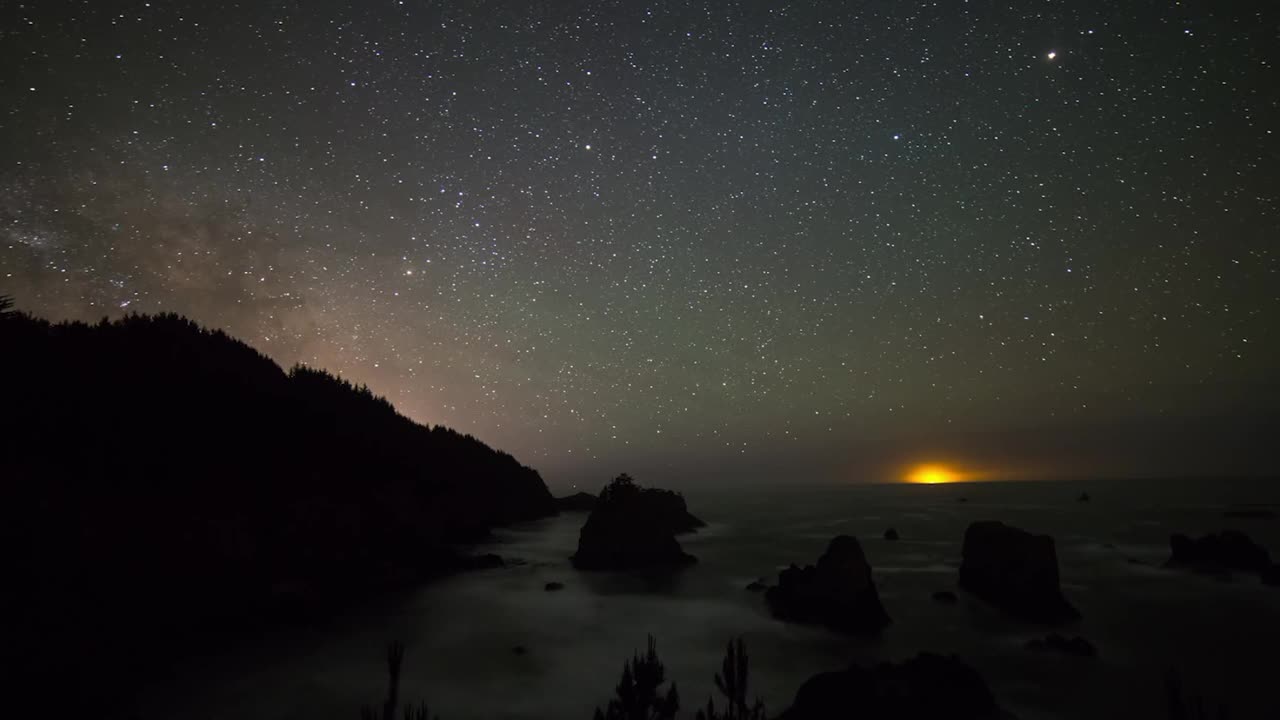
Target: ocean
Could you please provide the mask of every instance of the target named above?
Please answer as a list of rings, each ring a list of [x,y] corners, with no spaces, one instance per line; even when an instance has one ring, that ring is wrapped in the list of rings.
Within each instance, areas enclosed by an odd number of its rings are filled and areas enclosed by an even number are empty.
[[[176,663],[141,696],[141,718],[357,719],[361,705],[379,703],[385,691],[384,647],[394,639],[406,644],[402,699],[426,702],[443,720],[587,718],[611,696],[624,660],[654,635],[669,678],[678,684],[684,717],[705,704],[728,641],[742,636],[750,653],[752,690],[773,713],[786,708],[801,683],[815,673],[859,663],[906,659],[921,651],[955,653],[981,672],[1001,704],[1020,718],[1165,718],[1165,669],[1176,668],[1187,690],[1202,697],[1207,708],[1228,707],[1233,720],[1280,717],[1280,696],[1271,685],[1280,666],[1280,591],[1244,574],[1229,580],[1164,569],[1170,534],[1238,529],[1280,554],[1280,519],[1226,517],[1224,511],[1245,506],[1280,510],[1280,481],[1134,480],[883,485],[685,492],[691,511],[710,525],[680,541],[700,562],[675,573],[646,574],[578,573],[569,564],[585,514],[570,513],[498,531],[478,552],[496,552],[519,564],[452,577],[326,620],[315,627],[274,629],[234,649]],[[1064,592],[1084,616],[1064,632],[1085,636],[1099,648],[1096,660],[1033,652],[1023,645],[1047,630],[1009,619],[961,591],[959,605],[939,605],[930,594],[955,587],[964,531],[971,521],[992,519],[1055,537]],[[760,576],[772,583],[783,566],[815,562],[832,536],[851,533],[861,541],[892,625],[877,638],[852,638],[771,619],[760,594],[743,589]],[[901,534],[897,542],[881,538],[889,526]],[[557,593],[543,590],[552,581],[566,585]]]

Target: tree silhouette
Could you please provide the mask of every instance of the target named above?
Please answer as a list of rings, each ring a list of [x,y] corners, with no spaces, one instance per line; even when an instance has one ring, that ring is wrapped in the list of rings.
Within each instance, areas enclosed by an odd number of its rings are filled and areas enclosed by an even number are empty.
[[[85,699],[113,692],[125,704],[149,669],[110,660],[121,655],[160,657],[174,634],[285,621],[468,566],[455,543],[476,538],[494,526],[555,513],[554,501],[537,472],[472,437],[441,426],[426,427],[399,414],[385,399],[322,370],[298,367],[288,372],[247,344],[174,314],[136,315],[95,323],[51,323],[11,309],[6,295],[0,325],[0,377],[6,378],[0,434],[6,441],[0,456],[0,565],[5,568],[6,605],[25,622],[5,638],[6,650],[24,659],[18,687],[37,695],[58,678]],[[79,650],[70,660],[56,650],[69,645]]]
[[[721,672],[716,674],[714,679],[717,689],[725,697],[727,705],[723,713],[716,713],[713,698],[709,697],[706,709],[697,711],[697,720],[765,720],[765,708],[763,703],[758,697],[753,704],[748,705],[747,700],[749,680],[749,661],[744,641],[740,637],[735,641],[731,640],[728,644]]]
[[[615,689],[616,698],[610,701],[604,713],[597,707],[594,716],[595,720],[672,720],[679,709],[678,692],[674,681],[664,696],[660,694],[660,687],[665,681],[665,668],[657,656],[655,637],[648,635],[647,650],[643,658],[637,651],[631,660],[624,663],[621,679]]]
[[[389,678],[387,696],[383,702],[381,715],[374,706],[363,706],[361,710],[361,720],[396,720],[396,712],[399,707],[399,697],[400,677],[404,655],[404,646],[398,642],[393,642],[388,646],[386,655]],[[403,707],[403,720],[439,720],[438,716],[430,716],[427,705],[423,702],[416,707],[406,703]]]

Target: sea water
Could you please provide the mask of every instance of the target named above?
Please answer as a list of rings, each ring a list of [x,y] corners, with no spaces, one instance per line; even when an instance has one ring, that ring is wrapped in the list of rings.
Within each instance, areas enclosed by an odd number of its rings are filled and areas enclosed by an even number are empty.
[[[327,621],[319,628],[269,631],[254,644],[198,661],[180,663],[142,699],[143,717],[304,719],[357,717],[361,704],[377,704],[385,694],[384,645],[395,639],[406,645],[401,698],[425,702],[445,720],[492,718],[587,718],[610,698],[625,659],[654,635],[669,680],[677,682],[686,716],[705,704],[729,639],[744,637],[751,659],[751,689],[774,713],[786,707],[803,681],[815,673],[858,663],[903,660],[921,651],[956,653],[982,673],[1001,704],[1022,718],[1166,718],[1163,676],[1172,667],[1210,710],[1226,704],[1235,720],[1280,717],[1280,696],[1272,685],[1280,660],[1280,588],[1262,586],[1254,575],[1238,575],[1230,580],[1165,569],[1169,534],[1241,529],[1280,556],[1280,519],[1227,517],[1224,512],[1240,507],[1280,509],[1280,484],[1263,481],[1153,481],[968,483],[932,486],[888,485],[686,492],[691,510],[710,525],[680,541],[700,562],[673,574],[577,573],[569,564],[585,514],[571,513],[498,531],[481,552],[495,552],[519,564],[449,578]],[[1055,537],[1064,592],[1084,618],[1063,631],[1084,636],[1099,648],[1096,660],[1033,652],[1023,645],[1047,630],[1010,619],[961,591],[959,605],[939,604],[930,597],[937,590],[955,590],[964,532],[970,521],[992,519]],[[783,566],[815,562],[832,536],[851,533],[861,541],[891,625],[877,638],[849,637],[771,619],[760,595],[744,588],[759,576],[773,582]],[[897,542],[882,539],[889,526],[900,532]],[[547,582],[562,582],[564,590],[544,591]]]

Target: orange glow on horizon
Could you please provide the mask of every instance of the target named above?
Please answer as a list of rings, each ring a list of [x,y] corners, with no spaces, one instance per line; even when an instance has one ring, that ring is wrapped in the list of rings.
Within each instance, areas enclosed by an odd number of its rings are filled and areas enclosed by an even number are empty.
[[[915,484],[942,484],[959,482],[965,478],[958,472],[944,465],[938,464],[926,464],[914,467],[906,476],[906,481]]]

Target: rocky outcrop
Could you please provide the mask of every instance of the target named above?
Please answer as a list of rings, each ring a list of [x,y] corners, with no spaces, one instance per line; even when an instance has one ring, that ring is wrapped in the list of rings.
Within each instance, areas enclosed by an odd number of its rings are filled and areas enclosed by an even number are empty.
[[[581,530],[577,552],[571,558],[573,565],[580,570],[623,570],[648,567],[684,565],[696,561],[694,556],[684,553],[674,535],[701,526],[702,522],[688,513],[683,497],[671,491],[641,488],[629,476],[623,475],[616,479],[602,491],[595,506]]]
[[[499,555],[491,553],[461,557],[459,560],[459,570],[480,570],[498,568],[504,567],[507,563]]]
[[[544,587],[544,591],[550,592],[562,590],[565,587],[563,583],[555,581],[545,583]]]
[[[779,716],[779,720],[829,720],[833,718],[857,718],[861,720],[984,720],[1010,717],[999,705],[980,674],[955,656],[948,657],[930,653],[923,653],[902,663],[883,663],[871,668],[863,668],[855,664],[843,671],[822,673],[811,678],[799,688],[792,706]]]
[[[1055,624],[1079,619],[1079,612],[1063,597],[1059,584],[1059,572],[1054,541],[1049,535],[1038,535],[995,521],[979,521],[971,524],[965,533],[962,564],[959,575],[960,587],[1013,616],[1040,623]]]
[[[1038,652],[1054,652],[1084,658],[1094,658],[1098,654],[1095,646],[1086,639],[1080,636],[1067,637],[1057,633],[1051,633],[1042,638],[1034,638],[1026,643],[1026,648]]]
[[[766,600],[773,615],[783,620],[824,625],[839,631],[853,633],[876,633],[891,622],[881,603],[871,576],[871,569],[856,538],[843,535],[833,539],[815,566],[798,567],[793,565],[779,574],[779,584],[766,590]]]
[[[749,583],[745,588],[747,591],[756,592],[764,592],[768,587],[767,582],[762,578]]]
[[[1219,572],[1242,571],[1263,573],[1273,567],[1268,551],[1253,541],[1243,532],[1227,530],[1220,533],[1206,535],[1196,539],[1180,534],[1172,535],[1170,539],[1171,555],[1166,563],[1166,567],[1185,567],[1204,572]]]
[[[580,492],[567,496],[555,498],[556,509],[561,512],[590,512],[595,506],[597,502],[596,496],[586,492]]]
[[[1088,492],[1083,492],[1077,497],[1077,501],[1086,503],[1092,501],[1090,496]]]
[[[884,533],[883,538],[888,541],[895,541],[899,539],[899,534],[896,529],[891,527],[887,529]]]

